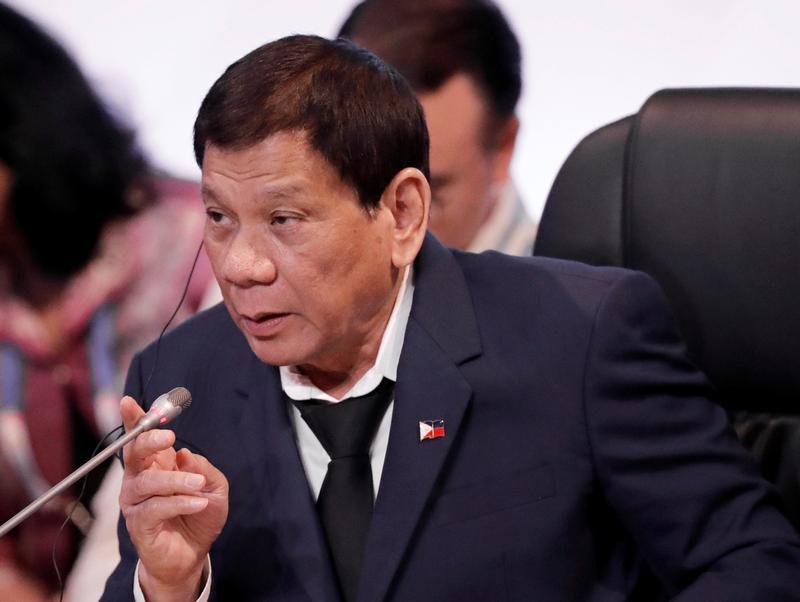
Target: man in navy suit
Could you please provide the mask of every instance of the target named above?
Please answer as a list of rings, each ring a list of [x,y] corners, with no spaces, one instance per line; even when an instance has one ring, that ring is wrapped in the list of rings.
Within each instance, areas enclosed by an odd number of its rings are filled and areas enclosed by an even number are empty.
[[[135,358],[126,391],[146,408],[158,394],[178,385],[190,388],[195,401],[173,429],[146,432],[126,449],[120,532],[121,562],[108,584],[103,599],[192,600],[624,600],[633,597],[642,565],[649,566],[669,594],[683,600],[799,600],[800,544],[714,402],[706,379],[689,363],[657,285],[643,274],[552,260],[450,251],[425,232],[430,202],[426,132],[422,110],[405,82],[379,59],[345,42],[296,35],[265,45],[233,64],[213,86],[200,109],[195,128],[195,151],[203,172],[203,194],[208,218],[205,241],[225,302],[183,325]],[[352,409],[385,387],[391,394],[366,443],[371,496],[364,539],[336,529],[337,512],[352,520],[350,504],[324,505],[337,456],[315,429],[307,408]],[[143,409],[127,396],[121,406],[127,429],[141,417]]]

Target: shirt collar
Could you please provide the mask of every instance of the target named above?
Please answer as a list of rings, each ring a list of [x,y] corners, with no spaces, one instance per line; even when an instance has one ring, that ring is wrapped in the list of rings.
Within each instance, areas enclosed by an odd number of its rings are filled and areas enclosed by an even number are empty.
[[[414,287],[412,266],[407,267],[393,309],[382,337],[378,353],[374,364],[340,400],[367,394],[376,388],[384,377],[396,382],[397,370],[413,298]],[[288,397],[295,400],[318,399],[333,402],[338,400],[318,388],[305,376],[298,371],[296,366],[280,366],[279,370],[282,388]]]

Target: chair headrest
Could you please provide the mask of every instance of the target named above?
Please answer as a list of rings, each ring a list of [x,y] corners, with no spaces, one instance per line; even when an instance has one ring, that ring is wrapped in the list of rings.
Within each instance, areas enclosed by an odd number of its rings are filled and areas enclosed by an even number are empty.
[[[800,90],[760,89],[662,90],[651,97],[637,114],[595,131],[580,143],[562,167],[550,192],[540,226],[535,253],[642,270],[654,276],[666,290],[692,354],[720,390],[725,405],[752,409],[800,412],[800,205]]]

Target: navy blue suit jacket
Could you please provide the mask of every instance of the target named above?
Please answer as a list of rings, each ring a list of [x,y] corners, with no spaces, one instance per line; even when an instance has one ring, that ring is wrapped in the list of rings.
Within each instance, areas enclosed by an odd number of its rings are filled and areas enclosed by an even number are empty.
[[[793,531],[773,506],[772,494],[733,435],[705,379],[689,361],[657,285],[644,274],[553,260],[451,252],[429,236],[415,265],[415,295],[399,366],[390,438],[363,567],[359,600],[627,600],[643,558],[670,592],[682,600],[799,600],[800,547]],[[178,327],[161,342],[158,364],[143,405],[176,385],[193,392],[193,406],[174,423],[179,443],[206,455],[230,480],[230,515],[211,551],[214,595],[219,600],[338,600],[335,578],[296,445],[276,368],[259,362],[221,305]],[[121,523],[121,563],[109,581],[104,600],[130,599],[136,555]],[[153,345],[133,361],[126,389],[138,400],[156,356]],[[418,422],[444,418],[446,437],[420,442]]]

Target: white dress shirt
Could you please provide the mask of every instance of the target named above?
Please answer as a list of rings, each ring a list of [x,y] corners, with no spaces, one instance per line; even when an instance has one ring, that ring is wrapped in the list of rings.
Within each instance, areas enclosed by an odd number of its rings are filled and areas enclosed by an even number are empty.
[[[337,400],[317,387],[294,367],[279,367],[282,389],[290,399],[298,400],[319,399],[333,403],[366,394],[374,390],[386,378],[396,382],[397,370],[413,299],[413,270],[410,265],[406,270],[392,312],[385,328],[374,364],[341,399]],[[289,412],[302,464],[314,499],[318,498],[330,459],[322,445],[302,418],[299,411],[293,404],[289,403]],[[370,458],[373,480],[373,491],[377,496],[388,442],[393,406],[393,399],[380,423],[370,449]],[[211,564],[208,558],[206,567],[207,575],[206,582],[197,602],[208,602],[211,589]],[[146,602],[138,580],[139,562],[134,577],[134,598],[136,602]]]
[[[412,303],[414,286],[411,280],[411,267],[404,275],[398,297],[384,332],[376,359],[374,364],[341,399],[337,400],[316,387],[310,380],[298,372],[295,367],[280,367],[281,386],[290,399],[298,400],[319,399],[333,403],[372,392],[381,382],[383,377],[396,382],[398,365]],[[314,499],[318,498],[330,458],[294,404],[290,404],[290,414],[301,459]],[[373,479],[373,491],[377,496],[388,441],[393,405],[392,401],[382,419],[370,449],[370,457]]]

